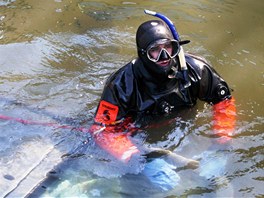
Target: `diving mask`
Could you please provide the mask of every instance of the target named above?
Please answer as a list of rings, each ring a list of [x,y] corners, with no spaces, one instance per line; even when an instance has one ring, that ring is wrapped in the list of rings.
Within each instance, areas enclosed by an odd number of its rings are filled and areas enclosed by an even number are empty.
[[[162,60],[175,58],[178,54],[180,50],[180,45],[178,41],[176,40],[175,40],[162,39],[158,40],[148,46],[146,51],[148,59],[153,62],[158,62]]]

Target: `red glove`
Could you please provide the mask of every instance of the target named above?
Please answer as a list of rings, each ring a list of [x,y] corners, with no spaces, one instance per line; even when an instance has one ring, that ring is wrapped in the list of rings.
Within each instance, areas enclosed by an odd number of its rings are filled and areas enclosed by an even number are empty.
[[[126,162],[128,162],[132,155],[138,153],[139,151],[135,145],[130,141],[129,137],[136,129],[135,127],[131,127],[131,124],[127,123],[127,121],[125,121],[120,124],[115,125],[105,126],[96,125],[96,124],[92,125],[89,131],[93,136],[95,140],[96,143],[102,148],[108,152],[113,156],[121,161]],[[123,133],[125,132],[123,131],[129,131],[127,132]],[[131,129],[128,128],[130,127]]]
[[[236,113],[235,100],[236,99],[232,98],[220,102],[214,105],[213,108],[213,128],[214,132],[217,136],[222,137],[217,141],[220,143],[225,143],[230,140],[233,135],[235,129],[236,119]]]

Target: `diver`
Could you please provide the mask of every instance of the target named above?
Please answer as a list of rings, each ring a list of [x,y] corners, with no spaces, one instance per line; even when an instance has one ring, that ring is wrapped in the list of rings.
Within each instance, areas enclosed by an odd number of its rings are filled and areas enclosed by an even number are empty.
[[[105,84],[94,118],[94,123],[89,130],[93,135],[95,140],[99,146],[121,161],[126,162],[135,154],[140,153],[140,149],[132,142],[130,136],[137,128],[138,124],[146,117],[150,115],[164,115],[173,112],[194,107],[198,99],[207,103],[212,104],[214,127],[215,133],[223,136],[222,141],[227,141],[235,126],[235,117],[233,113],[227,114],[235,111],[234,101],[227,83],[223,79],[212,67],[205,59],[199,56],[183,52],[183,45],[191,42],[187,40],[183,41],[173,35],[174,32],[164,20],[150,20],[141,24],[138,28],[136,34],[136,41],[138,57],[119,69],[119,70],[110,75]],[[226,109],[228,113],[223,113]]]

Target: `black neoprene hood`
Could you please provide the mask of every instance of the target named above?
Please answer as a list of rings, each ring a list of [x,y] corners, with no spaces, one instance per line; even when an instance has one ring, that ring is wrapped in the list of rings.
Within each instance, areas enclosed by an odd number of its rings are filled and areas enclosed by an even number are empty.
[[[169,28],[163,21],[157,20],[151,20],[145,22],[140,25],[137,31],[136,35],[136,39],[138,55],[141,60],[143,63],[143,67],[152,75],[153,79],[165,80],[169,77],[168,76],[171,71],[172,66],[176,64],[175,59],[170,59],[169,65],[165,66],[160,66],[154,62],[150,60],[147,56],[146,50],[149,45],[152,44],[158,40],[164,39],[173,40],[173,36]],[[143,72],[142,75],[146,75]]]
[[[147,47],[152,43],[157,40],[162,39],[167,39],[172,40],[173,38],[173,36],[170,30],[164,22],[159,20],[149,20],[151,21],[147,21],[140,25],[137,31],[136,36],[136,42],[138,49],[139,50],[144,49],[145,51]]]

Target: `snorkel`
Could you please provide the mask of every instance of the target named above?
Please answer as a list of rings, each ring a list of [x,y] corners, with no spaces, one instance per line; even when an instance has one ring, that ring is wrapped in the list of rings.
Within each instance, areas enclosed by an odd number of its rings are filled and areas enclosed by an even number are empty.
[[[183,86],[185,89],[189,87],[191,85],[190,81],[188,77],[188,71],[185,58],[184,51],[182,46],[180,46],[180,50],[178,55],[179,59],[181,72],[183,76],[184,81],[184,85]],[[168,26],[175,40],[180,41],[180,38],[175,26],[174,25],[172,21],[168,18],[162,14],[152,11],[148,10],[144,10],[145,14],[151,15],[159,18],[165,22]]]

